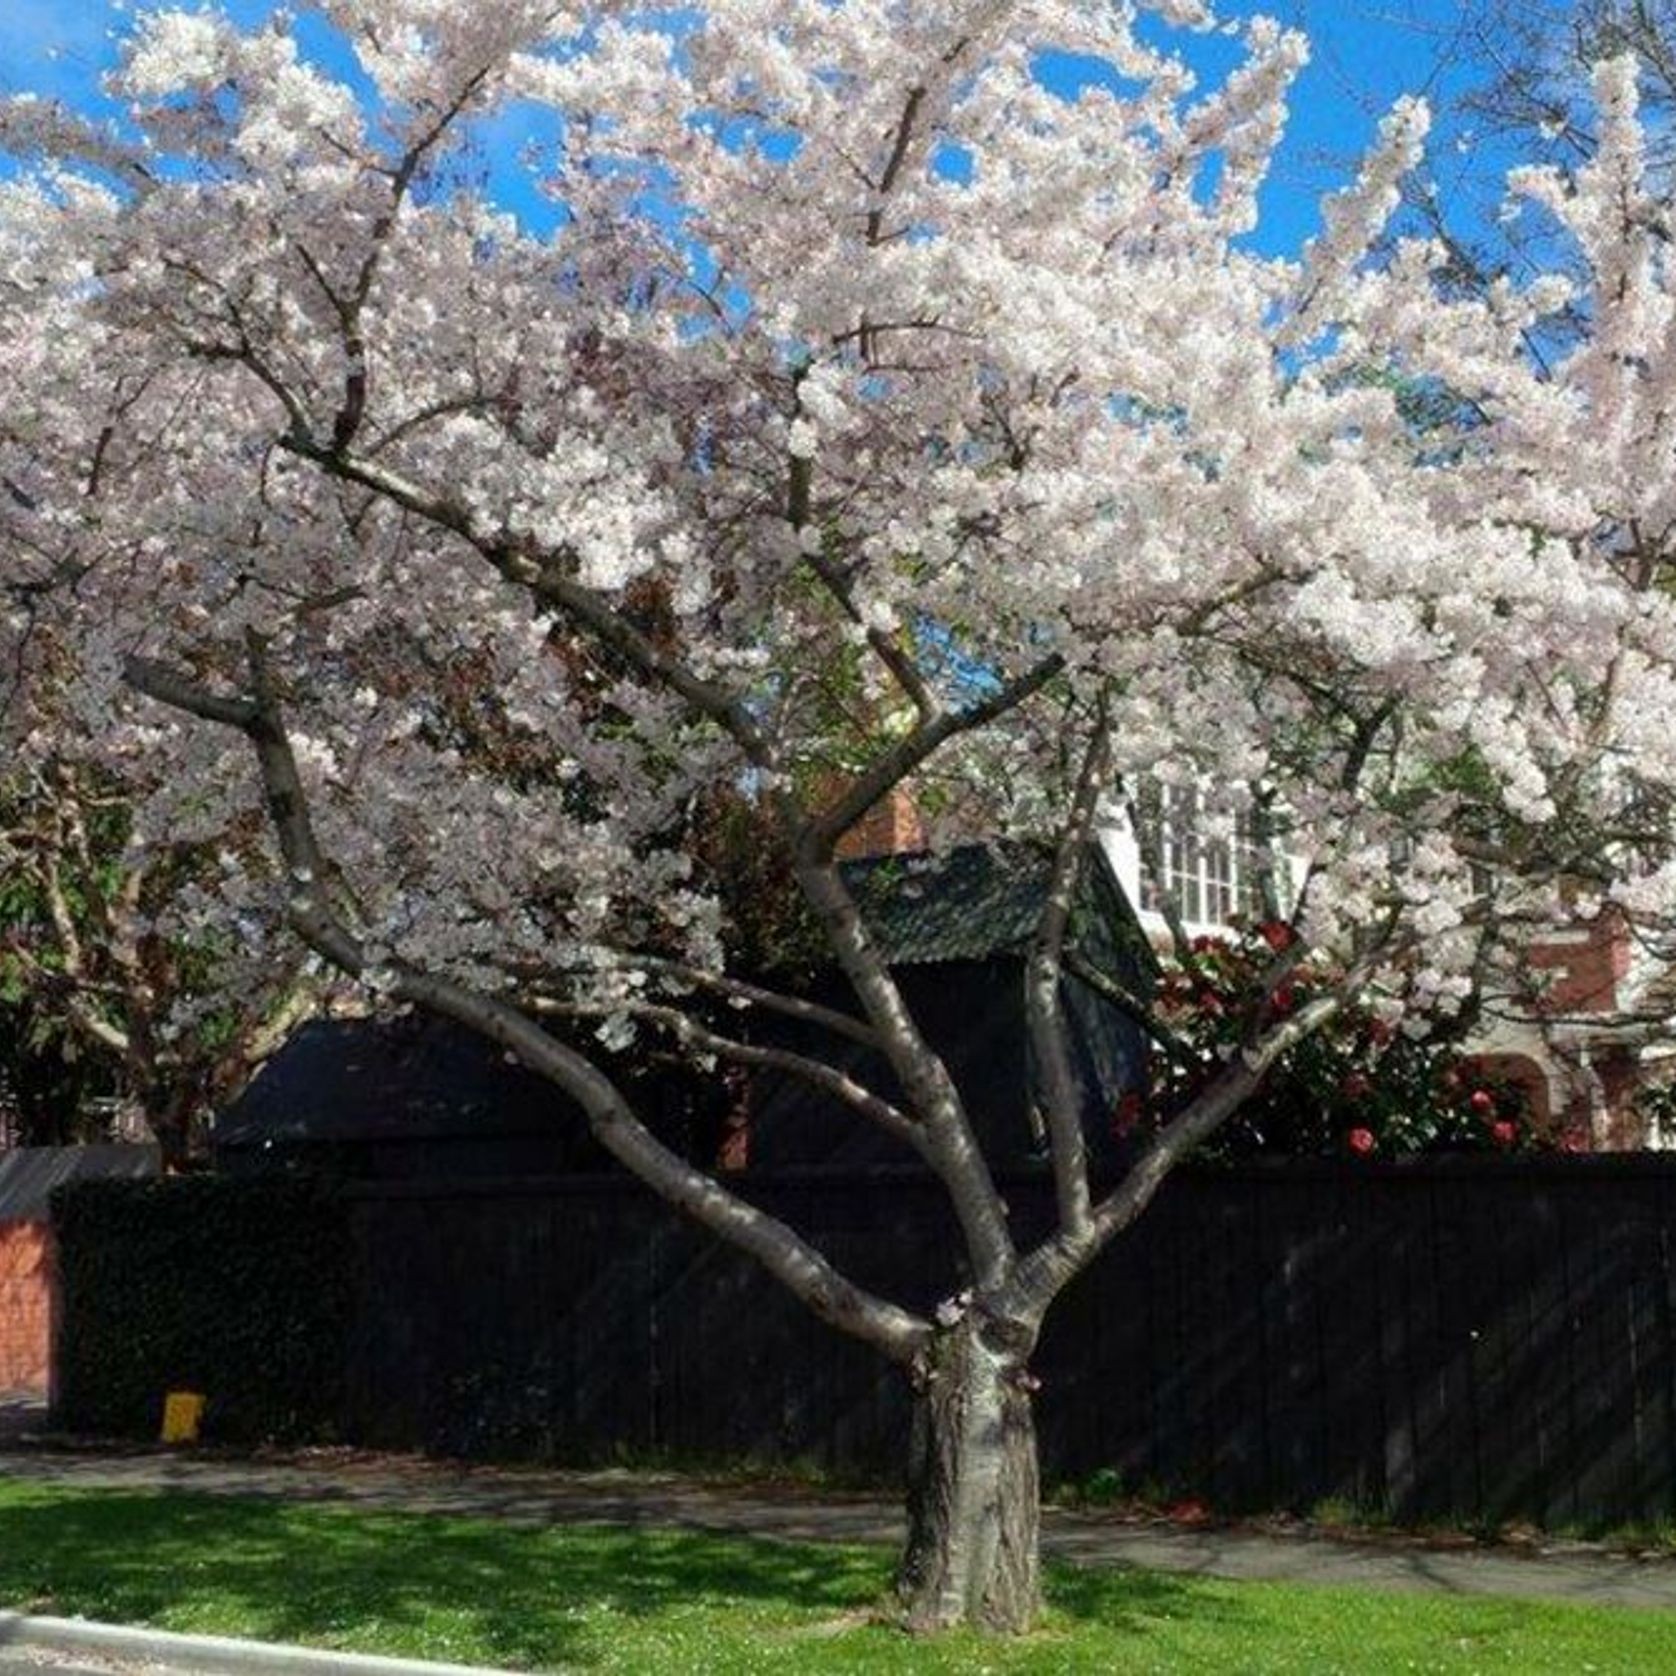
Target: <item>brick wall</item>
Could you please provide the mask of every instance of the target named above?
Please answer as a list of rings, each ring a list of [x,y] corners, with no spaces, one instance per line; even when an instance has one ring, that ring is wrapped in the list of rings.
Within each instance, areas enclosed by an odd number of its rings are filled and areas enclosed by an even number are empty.
[[[1610,1013],[1620,1005],[1619,987],[1631,968],[1631,945],[1628,929],[1620,917],[1604,912],[1585,924],[1533,936],[1527,954],[1528,963],[1543,985],[1537,1010],[1548,1015]]]
[[[50,1368],[51,1270],[50,1230],[43,1222],[0,1223],[0,1393],[28,1392],[46,1395]]]

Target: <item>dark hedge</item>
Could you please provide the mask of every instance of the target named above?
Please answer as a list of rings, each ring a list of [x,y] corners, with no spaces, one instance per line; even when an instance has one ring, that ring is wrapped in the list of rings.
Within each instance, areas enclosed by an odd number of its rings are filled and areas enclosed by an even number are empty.
[[[329,1440],[341,1407],[350,1304],[351,1245],[347,1209],[324,1184],[299,1179],[249,1180],[203,1177],[144,1182],[95,1180],[67,1185],[52,1196],[59,1274],[53,1421],[62,1429],[113,1435],[156,1436],[166,1391],[189,1390],[205,1394],[204,1437],[237,1442]]]

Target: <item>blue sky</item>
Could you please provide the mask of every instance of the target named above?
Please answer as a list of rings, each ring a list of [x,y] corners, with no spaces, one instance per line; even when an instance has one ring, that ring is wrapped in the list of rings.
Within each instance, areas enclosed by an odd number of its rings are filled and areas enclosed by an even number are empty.
[[[1238,0],[1222,0],[1220,14],[1232,19],[1263,11],[1303,28],[1312,40],[1313,59],[1293,93],[1292,118],[1276,175],[1268,187],[1257,245],[1270,252],[1292,254],[1319,224],[1318,205],[1323,188],[1342,183],[1355,155],[1365,146],[1382,111],[1404,91],[1446,97],[1461,87],[1471,70],[1448,61],[1453,33],[1462,13],[1460,0]],[[130,8],[109,0],[0,0],[0,90],[50,93],[86,110],[99,106],[98,75],[114,61],[113,35]],[[1470,138],[1447,132],[1440,137],[1435,164],[1446,187],[1452,169],[1472,162]],[[1213,81],[1235,57],[1228,43],[1216,38],[1194,43],[1191,55]],[[528,131],[527,120],[511,112],[493,135],[495,149],[510,155]],[[271,0],[232,0],[226,9],[251,19],[271,9]]]

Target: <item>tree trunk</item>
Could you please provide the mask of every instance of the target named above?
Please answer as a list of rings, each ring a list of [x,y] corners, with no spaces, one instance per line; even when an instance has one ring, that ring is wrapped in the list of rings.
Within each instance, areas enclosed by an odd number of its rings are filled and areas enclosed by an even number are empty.
[[[145,1130],[158,1147],[162,1172],[170,1176],[191,1173],[204,1167],[206,1150],[204,1126],[199,1120],[199,1109],[191,1090],[151,1083],[138,1089],[137,1112]],[[114,1134],[107,1138],[120,1139],[125,1137]]]
[[[1032,1626],[1040,1606],[1038,1545],[1039,1484],[1028,1360],[1035,1334],[1017,1324],[986,1319],[975,1308],[939,1331],[916,1374],[915,1408],[910,1448],[907,1543],[897,1581],[911,1631],[928,1632],[963,1624],[1016,1634]]]

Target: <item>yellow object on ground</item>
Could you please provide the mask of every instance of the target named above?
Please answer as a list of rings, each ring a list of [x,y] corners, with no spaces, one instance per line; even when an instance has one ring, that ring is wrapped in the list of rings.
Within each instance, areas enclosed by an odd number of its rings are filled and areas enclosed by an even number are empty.
[[[206,1398],[201,1394],[190,1392],[170,1392],[165,1396],[161,1441],[166,1444],[193,1443],[198,1440]]]

